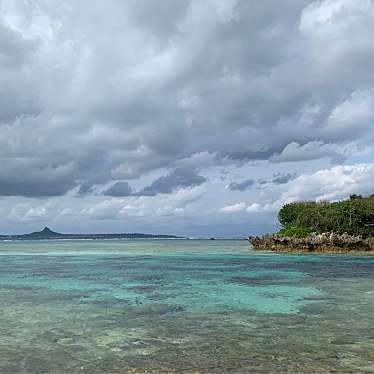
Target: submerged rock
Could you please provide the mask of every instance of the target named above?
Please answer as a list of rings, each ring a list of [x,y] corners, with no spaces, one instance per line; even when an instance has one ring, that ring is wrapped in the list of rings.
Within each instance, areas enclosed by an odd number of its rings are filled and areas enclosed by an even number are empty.
[[[251,243],[254,249],[265,250],[269,250],[281,252],[283,251],[296,252],[343,252],[358,251],[363,252],[374,251],[374,237],[364,237],[360,235],[350,235],[346,233],[340,234],[332,232],[318,234],[314,232],[305,238],[286,237],[275,234],[267,234],[261,237],[255,236],[248,237],[249,242]]]

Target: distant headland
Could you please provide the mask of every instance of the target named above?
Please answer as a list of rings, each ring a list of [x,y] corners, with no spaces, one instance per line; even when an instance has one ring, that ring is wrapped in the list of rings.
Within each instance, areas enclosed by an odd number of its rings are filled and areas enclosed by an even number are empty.
[[[178,239],[182,239],[182,237],[171,235],[148,234],[136,233],[130,233],[108,234],[65,234],[56,232],[47,227],[40,231],[19,235],[0,235],[0,240],[45,240],[68,239],[89,239],[93,240],[116,239]]]
[[[254,249],[269,250],[280,252],[322,252],[331,253],[350,252],[374,252],[374,194],[366,197],[359,195],[351,195],[349,199],[336,202],[313,202],[305,201],[286,204],[279,211],[278,218],[282,228],[276,234],[267,234],[261,237],[252,236],[248,238]]]

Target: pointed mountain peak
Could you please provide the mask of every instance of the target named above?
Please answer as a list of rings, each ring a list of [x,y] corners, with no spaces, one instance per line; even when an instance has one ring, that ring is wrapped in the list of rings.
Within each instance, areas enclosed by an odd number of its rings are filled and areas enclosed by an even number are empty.
[[[44,227],[44,229],[42,231],[34,232],[25,235],[27,236],[35,238],[50,238],[58,236],[61,236],[62,234],[56,232],[51,230],[49,227]]]

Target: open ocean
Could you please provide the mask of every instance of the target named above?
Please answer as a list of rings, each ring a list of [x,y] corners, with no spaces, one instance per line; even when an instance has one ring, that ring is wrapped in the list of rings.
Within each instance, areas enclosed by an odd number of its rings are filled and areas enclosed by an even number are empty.
[[[208,240],[111,240],[107,241],[60,241],[0,242],[0,372],[166,372],[274,372],[287,371],[296,373],[317,372],[374,372],[374,256],[276,254],[251,251],[246,241]]]

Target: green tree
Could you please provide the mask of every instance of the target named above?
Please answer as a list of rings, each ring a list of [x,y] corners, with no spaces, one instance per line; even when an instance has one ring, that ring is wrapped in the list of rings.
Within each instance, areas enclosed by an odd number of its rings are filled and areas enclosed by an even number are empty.
[[[374,235],[374,194],[367,197],[355,194],[350,196],[350,199],[332,203],[328,202],[295,202],[284,205],[280,210],[278,215],[279,221],[282,226],[280,233],[281,235],[301,236],[308,232],[315,232],[320,233],[333,231],[338,233],[342,233],[346,232],[350,234]]]

